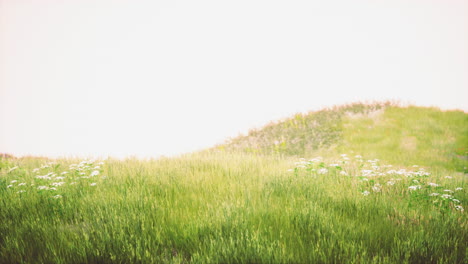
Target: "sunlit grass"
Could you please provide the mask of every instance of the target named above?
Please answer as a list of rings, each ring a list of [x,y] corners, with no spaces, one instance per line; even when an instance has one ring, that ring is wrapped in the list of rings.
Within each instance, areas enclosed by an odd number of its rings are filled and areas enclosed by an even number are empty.
[[[440,169],[448,169],[468,173],[468,126],[468,114],[458,111],[449,111],[443,112],[434,108],[410,107],[406,108],[396,107],[389,107],[382,111],[370,115],[350,116],[344,120],[343,140],[337,149],[344,151],[349,151],[357,153],[366,153],[366,155],[378,157],[393,163],[409,166],[413,164],[425,165]]]
[[[443,112],[436,109],[415,107],[403,108],[387,103],[354,104],[296,116],[267,126],[212,149],[195,154],[155,160],[51,160],[36,158],[0,158],[0,263],[467,263],[468,220],[466,213],[468,198],[466,180],[468,161],[468,114],[458,111]]]
[[[232,139],[226,144],[218,146],[217,150],[221,152],[240,151],[250,153],[257,153],[299,157],[321,155],[338,155],[343,152],[351,154],[364,154],[371,158],[383,159],[395,164],[410,166],[414,164],[431,166],[435,170],[453,170],[468,173],[468,114],[461,111],[442,111],[436,108],[418,107],[403,107],[390,103],[380,103],[366,104],[356,103],[303,114],[298,114],[292,117],[266,126],[258,130],[253,130],[247,135]]]
[[[84,161],[58,160],[51,164],[40,160],[16,159],[1,160],[0,195],[0,263],[30,262],[67,263],[300,263],[466,263],[467,213],[455,207],[468,203],[464,176],[458,173],[434,174],[430,168],[389,166],[384,161],[368,160],[350,155],[315,160],[244,154],[204,153],[177,158],[145,161],[139,160],[109,160],[98,166],[98,161]],[[409,188],[416,185],[422,186],[415,191]],[[450,194],[451,198],[443,198],[441,194]],[[440,195],[430,196],[437,191]]]

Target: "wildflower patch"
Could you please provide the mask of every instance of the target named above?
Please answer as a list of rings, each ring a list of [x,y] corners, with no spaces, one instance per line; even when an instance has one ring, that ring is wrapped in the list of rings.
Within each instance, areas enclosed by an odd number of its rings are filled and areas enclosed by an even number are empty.
[[[462,212],[464,211],[463,204],[467,201],[463,201],[462,195],[463,187],[457,186],[451,190],[446,187],[452,185],[453,176],[434,176],[424,168],[417,165],[414,165],[409,168],[396,168],[396,166],[387,164],[382,164],[379,159],[364,160],[360,154],[350,158],[346,154],[342,154],[339,158],[326,163],[322,157],[318,157],[307,160],[303,158],[294,163],[294,168],[287,170],[292,173],[297,177],[343,177],[349,179],[348,183],[350,186],[358,186],[357,192],[363,196],[382,195],[386,196],[393,195],[402,195],[410,207],[424,206],[429,204],[440,210],[446,211],[448,210]]]

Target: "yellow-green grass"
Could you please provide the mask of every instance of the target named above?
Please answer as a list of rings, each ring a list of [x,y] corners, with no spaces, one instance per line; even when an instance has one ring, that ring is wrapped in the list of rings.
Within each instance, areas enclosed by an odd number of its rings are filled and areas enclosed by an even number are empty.
[[[468,173],[468,126],[468,114],[460,111],[441,111],[435,108],[411,107],[404,108],[400,107],[389,107],[384,110],[365,115],[348,116],[343,123],[343,139],[338,148],[339,150],[360,153],[380,158],[396,164],[409,165],[416,164],[430,166],[434,168],[455,170]]]
[[[343,152],[353,154],[364,154],[370,158],[378,158],[392,163],[409,166],[415,164],[430,166],[435,170],[444,170],[468,173],[468,114],[461,111],[442,111],[436,108],[420,107],[402,107],[389,103],[378,103],[368,104],[357,103],[348,105],[339,106],[305,114],[298,114],[290,118],[270,124],[260,129],[250,131],[248,135],[236,137],[230,140],[225,144],[217,146],[216,150],[223,152],[239,151],[249,153],[257,153],[284,156],[307,157],[319,155],[326,156],[336,156]]]
[[[97,162],[84,163],[70,169],[70,164],[81,162],[74,160],[58,160],[35,172],[32,171],[49,161],[38,159],[0,159],[0,263],[467,263],[468,218],[459,206],[465,206],[468,201],[464,174],[454,172],[406,175],[387,172],[402,169],[398,166],[387,167],[384,162],[360,160],[352,155],[312,161],[275,155],[263,155],[235,153],[201,153],[169,159],[149,160],[109,160],[95,169]],[[406,173],[420,171],[420,167],[408,167]],[[54,190],[50,190],[53,182],[65,182]],[[451,194],[451,199],[442,198],[441,194]],[[64,179],[56,180],[65,170]],[[421,186],[412,192],[410,186]],[[49,188],[39,190],[39,185]],[[424,170],[431,173],[431,166]],[[438,196],[429,196],[437,191]]]

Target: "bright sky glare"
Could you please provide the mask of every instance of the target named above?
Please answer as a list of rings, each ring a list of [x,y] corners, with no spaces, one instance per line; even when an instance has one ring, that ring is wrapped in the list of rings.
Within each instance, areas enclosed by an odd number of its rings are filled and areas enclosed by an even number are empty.
[[[0,151],[17,155],[110,155],[120,157],[128,155],[147,156],[172,155],[203,149],[274,120],[297,113],[348,102],[392,99],[415,104],[468,111],[468,0],[354,0],[303,1],[247,0],[226,1],[204,0],[155,1],[149,0],[0,0]]]

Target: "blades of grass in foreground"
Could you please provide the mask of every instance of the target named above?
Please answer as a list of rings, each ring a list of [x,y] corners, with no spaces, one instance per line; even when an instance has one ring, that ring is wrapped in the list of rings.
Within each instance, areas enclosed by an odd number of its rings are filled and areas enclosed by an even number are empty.
[[[266,263],[466,263],[467,217],[463,210],[468,200],[464,176],[459,174],[433,174],[429,168],[391,166],[380,161],[344,155],[330,160],[317,158],[308,160],[241,154],[208,154],[204,153],[171,159],[108,161],[102,163],[90,160],[81,161],[63,160],[39,165],[37,160],[3,160],[0,181],[0,263]]]

